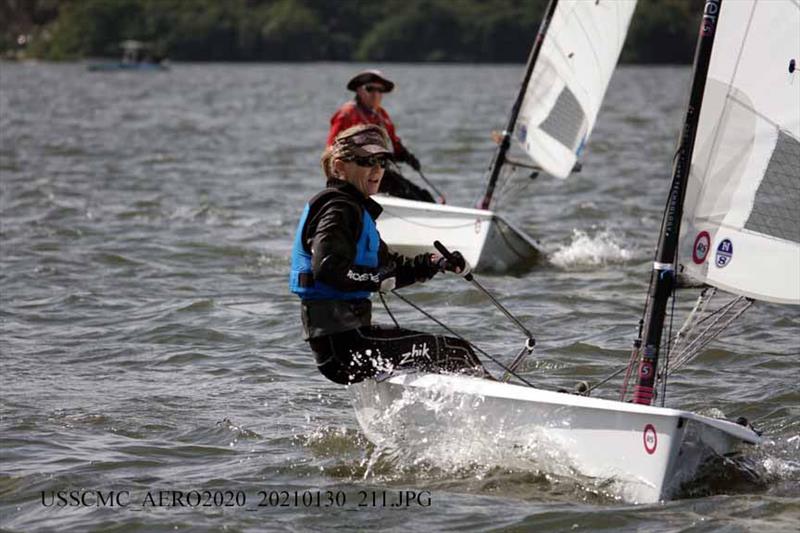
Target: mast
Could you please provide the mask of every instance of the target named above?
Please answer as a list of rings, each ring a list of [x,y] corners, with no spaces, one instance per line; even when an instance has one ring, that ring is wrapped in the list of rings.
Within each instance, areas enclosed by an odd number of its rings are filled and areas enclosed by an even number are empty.
[[[673,168],[673,177],[661,228],[649,289],[648,300],[644,316],[644,350],[638,370],[638,382],[634,390],[633,401],[638,404],[650,405],[653,400],[659,353],[667,303],[674,287],[675,275],[674,266],[680,229],[686,185],[689,175],[695,139],[709,64],[722,0],[706,0],[695,54],[693,79],[687,111],[681,134],[677,155]]]
[[[526,69],[520,89],[511,111],[508,122],[501,141],[496,151],[491,167],[491,173],[485,194],[480,204],[480,209],[488,209],[493,195],[500,171],[505,161],[505,157],[510,147],[510,141],[521,106],[537,59],[557,4],[559,0],[550,0],[541,23],[527,62]]]

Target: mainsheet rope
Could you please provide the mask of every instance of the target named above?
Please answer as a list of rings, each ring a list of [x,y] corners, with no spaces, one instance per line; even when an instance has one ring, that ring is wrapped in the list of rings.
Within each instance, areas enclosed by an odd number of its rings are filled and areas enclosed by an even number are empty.
[[[468,344],[474,349],[504,370],[515,377],[526,385],[532,388],[536,388],[534,385],[522,377],[482,349],[456,332],[416,304],[393,289],[391,293],[396,296],[401,300],[441,327],[450,334]],[[397,324],[389,309],[387,303],[381,294],[381,300],[388,313],[392,316],[392,320]]]

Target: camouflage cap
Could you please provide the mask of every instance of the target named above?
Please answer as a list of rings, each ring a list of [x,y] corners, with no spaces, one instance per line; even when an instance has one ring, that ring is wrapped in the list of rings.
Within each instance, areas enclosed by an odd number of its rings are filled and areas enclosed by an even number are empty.
[[[343,131],[337,135],[331,147],[332,156],[333,158],[345,160],[354,157],[366,157],[383,154],[391,155],[393,151],[388,148],[389,144],[387,136],[384,129],[377,125],[369,124],[354,126]]]

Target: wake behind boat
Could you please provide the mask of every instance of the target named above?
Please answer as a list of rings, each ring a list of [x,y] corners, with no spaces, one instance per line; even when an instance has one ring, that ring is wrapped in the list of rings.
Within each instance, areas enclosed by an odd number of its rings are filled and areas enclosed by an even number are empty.
[[[551,0],[534,41],[520,88],[490,167],[487,187],[478,209],[454,211],[445,206],[416,201],[403,201],[387,196],[375,197],[386,211],[377,224],[384,241],[392,248],[411,255],[432,251],[432,241],[439,240],[463,252],[469,250],[468,261],[480,271],[503,271],[531,266],[544,254],[541,244],[498,214],[497,205],[500,191],[514,197],[528,181],[530,172],[544,172],[559,178],[566,178],[576,167],[592,130],[610,79],[618,60],[637,0],[590,2],[579,0]],[[512,137],[530,161],[509,157]]]
[[[462,450],[488,434],[499,455],[530,455],[543,448],[550,450],[549,457],[586,476],[612,481],[619,487],[614,493],[629,501],[647,503],[672,498],[683,483],[693,478],[705,461],[737,452],[744,445],[759,444],[761,437],[742,417],[733,422],[666,407],[668,377],[683,368],[757,300],[800,306],[800,224],[795,211],[800,202],[800,81],[797,72],[797,37],[800,33],[800,6],[794,0],[740,1],[706,0],[694,63],[692,87],[677,152],[646,304],[618,401],[585,397],[601,383],[573,394],[540,390],[533,387],[453,375],[417,373],[366,381],[350,387],[357,417],[367,437],[378,445],[426,449],[448,439],[460,438]],[[685,272],[705,288],[676,338],[661,340],[665,327],[669,327],[668,305],[678,292],[679,248],[687,249]],[[711,303],[719,289],[732,293],[732,298],[715,307]],[[632,395],[628,396],[628,378],[637,380]],[[555,468],[553,462],[543,461],[539,468]],[[518,368],[519,356],[508,368]],[[666,357],[659,365],[662,348]]]

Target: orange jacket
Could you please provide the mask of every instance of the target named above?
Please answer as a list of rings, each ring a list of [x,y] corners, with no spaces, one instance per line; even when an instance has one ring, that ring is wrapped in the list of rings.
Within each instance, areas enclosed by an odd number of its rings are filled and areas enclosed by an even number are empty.
[[[327,141],[326,146],[330,146],[333,142],[336,136],[342,131],[350,127],[361,124],[375,124],[384,128],[388,134],[393,144],[393,149],[396,160],[401,161],[405,159],[407,152],[396,133],[394,126],[388,114],[382,107],[375,111],[361,105],[354,100],[342,105],[333,115],[330,121],[331,125]]]

